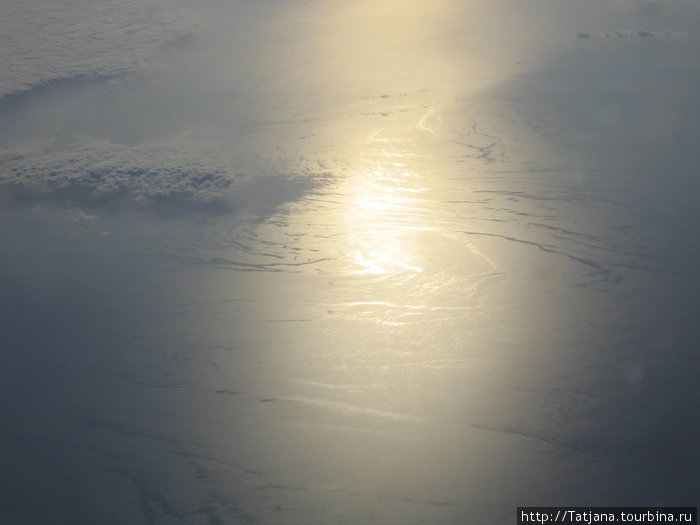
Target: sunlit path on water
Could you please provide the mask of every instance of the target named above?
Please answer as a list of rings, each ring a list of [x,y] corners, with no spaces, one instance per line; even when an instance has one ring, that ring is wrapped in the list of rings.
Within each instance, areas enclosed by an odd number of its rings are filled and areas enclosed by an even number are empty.
[[[344,508],[350,500],[368,510],[353,515],[450,522],[470,517],[478,523],[510,515],[509,500],[565,499],[574,492],[586,501],[617,464],[610,459],[639,413],[618,414],[618,406],[625,393],[626,378],[640,370],[631,350],[614,352],[616,341],[595,342],[598,336],[626,323],[627,295],[657,262],[605,216],[633,217],[637,208],[604,198],[566,162],[547,157],[544,149],[524,160],[499,149],[502,139],[490,129],[497,124],[467,119],[459,133],[450,127],[447,112],[459,108],[419,92],[403,99],[421,108],[358,132],[323,167],[318,188],[253,228],[227,253],[216,236],[218,258],[203,259],[205,265],[219,267],[215,295],[224,301],[211,331],[223,340],[246,333],[246,352],[218,362],[235,373],[230,379],[231,389],[247,393],[234,401],[235,410],[249,415],[254,424],[241,434],[248,447],[242,457],[262,457],[254,463],[274,481],[269,496],[291,505],[302,501],[311,508]],[[593,172],[601,186],[611,183]]]
[[[492,238],[493,224],[481,211],[484,205],[476,191],[487,186],[488,173],[463,170],[454,149],[435,150],[422,113],[416,112],[408,125],[372,129],[352,143],[330,181],[250,231],[252,236],[210,262],[219,267],[215,297],[234,299],[209,321],[216,338],[241,340],[240,333],[246,333],[245,350],[217,363],[235,372],[229,389],[247,393],[235,401],[236,410],[251,414],[255,424],[241,434],[251,450],[266,457],[261,466],[281,489],[277,496],[286,501],[286,490],[303,490],[338,504],[337,496],[355,494],[362,506],[391,515],[432,515],[438,505],[442,519],[509,512],[499,493],[528,493],[524,474],[538,463],[537,477],[554,468],[553,458],[571,455],[578,445],[550,433],[544,421],[531,419],[522,395],[512,383],[515,369],[530,361],[527,374],[535,373],[537,360],[547,358],[533,341],[520,342],[519,336],[538,330],[524,325],[521,290],[514,285],[525,257],[537,259],[537,247],[516,242],[522,232],[512,227]],[[335,494],[316,492],[328,483]],[[492,143],[476,135],[473,144]],[[534,297],[530,308],[542,309]]]

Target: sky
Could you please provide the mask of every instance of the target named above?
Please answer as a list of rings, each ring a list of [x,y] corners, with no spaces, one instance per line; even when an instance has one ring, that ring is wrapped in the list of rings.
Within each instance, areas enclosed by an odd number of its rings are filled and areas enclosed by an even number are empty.
[[[204,0],[195,4],[173,0],[6,0],[0,8],[0,402],[2,407],[0,512],[16,523],[508,523],[519,505],[698,505],[698,413],[700,258],[699,213],[700,7],[693,0],[493,1]]]

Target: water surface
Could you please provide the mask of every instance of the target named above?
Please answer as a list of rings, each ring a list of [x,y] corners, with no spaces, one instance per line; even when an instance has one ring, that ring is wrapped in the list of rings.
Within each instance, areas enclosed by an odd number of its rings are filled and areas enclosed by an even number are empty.
[[[209,28],[165,58],[162,69],[132,76],[59,83],[0,101],[0,118],[17,132],[2,132],[1,288],[3,433],[2,513],[17,523],[501,523],[514,521],[517,505],[695,505],[697,501],[698,294],[697,167],[697,68],[680,58],[694,56],[697,38],[675,10],[608,7],[607,18],[588,12],[546,14],[554,29],[534,15],[548,13],[545,1],[528,10],[503,2],[492,8],[451,4],[285,3],[223,6],[211,1],[197,10]],[[637,34],[621,23],[659,25],[654,37]],[[669,82],[637,82],[662,70]],[[647,70],[631,65],[642,56]]]

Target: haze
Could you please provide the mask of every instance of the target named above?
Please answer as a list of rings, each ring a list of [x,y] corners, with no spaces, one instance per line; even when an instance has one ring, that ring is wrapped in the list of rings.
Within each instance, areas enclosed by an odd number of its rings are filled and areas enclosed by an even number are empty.
[[[0,517],[12,524],[515,523],[517,506],[697,506],[700,464],[698,411],[700,256],[699,216],[700,8],[695,1],[400,1],[282,0],[256,1],[6,0],[0,8],[0,401],[2,408]]]

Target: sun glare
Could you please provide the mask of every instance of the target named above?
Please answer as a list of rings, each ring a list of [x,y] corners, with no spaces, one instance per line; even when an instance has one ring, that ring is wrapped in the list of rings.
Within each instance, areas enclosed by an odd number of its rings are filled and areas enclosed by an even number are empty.
[[[391,162],[381,164],[357,177],[351,190],[352,200],[350,207],[351,213],[347,218],[348,236],[350,249],[348,256],[354,267],[351,273],[360,274],[389,275],[401,274],[406,277],[423,271],[411,240],[411,233],[430,229],[420,224],[423,202],[419,195],[425,190],[418,183],[416,174],[394,158]]]

